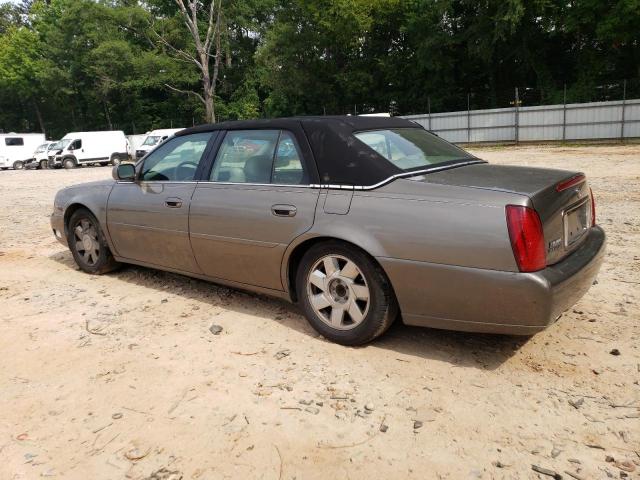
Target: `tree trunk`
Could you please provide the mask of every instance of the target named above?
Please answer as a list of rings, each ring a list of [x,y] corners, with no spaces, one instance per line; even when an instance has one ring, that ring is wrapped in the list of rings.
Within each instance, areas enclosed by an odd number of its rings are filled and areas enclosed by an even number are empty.
[[[203,75],[203,96],[205,108],[205,123],[215,123],[214,97],[212,92],[210,80],[208,75]]]
[[[45,126],[41,112],[36,99],[34,97],[32,100],[33,104],[39,124],[41,132],[42,133],[46,135]]]
[[[109,130],[113,130],[113,126],[111,120],[108,107],[106,100],[104,103],[103,101],[105,115],[109,129]]]

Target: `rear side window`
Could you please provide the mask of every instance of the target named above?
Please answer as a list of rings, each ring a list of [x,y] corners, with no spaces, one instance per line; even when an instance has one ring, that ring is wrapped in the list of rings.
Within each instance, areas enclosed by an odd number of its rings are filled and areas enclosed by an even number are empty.
[[[377,130],[358,132],[354,134],[355,137],[397,167],[403,170],[417,169],[445,163],[472,159],[474,157],[461,149],[420,128],[398,128],[394,129]]]
[[[300,154],[293,135],[287,131],[273,130],[240,130],[238,131],[229,131],[219,149],[210,178],[210,181],[236,183],[272,184],[299,185],[307,181]]]
[[[24,146],[24,139],[21,137],[5,137],[5,145],[8,146]]]
[[[212,134],[211,132],[205,132],[177,137],[163,144],[146,157],[140,178],[145,181],[192,181],[195,177],[196,170]]]

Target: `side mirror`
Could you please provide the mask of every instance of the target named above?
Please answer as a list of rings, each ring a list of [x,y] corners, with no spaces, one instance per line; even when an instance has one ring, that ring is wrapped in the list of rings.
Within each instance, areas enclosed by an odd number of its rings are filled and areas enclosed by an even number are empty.
[[[113,167],[112,173],[113,177],[116,181],[134,181],[136,174],[134,165],[130,163],[123,163]]]

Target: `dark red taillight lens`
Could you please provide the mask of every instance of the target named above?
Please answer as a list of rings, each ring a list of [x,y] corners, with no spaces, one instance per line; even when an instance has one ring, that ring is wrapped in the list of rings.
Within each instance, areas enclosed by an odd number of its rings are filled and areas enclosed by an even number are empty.
[[[514,255],[520,271],[523,272],[532,272],[540,270],[546,267],[546,257],[542,225],[538,213],[533,209],[528,207],[512,205],[506,206],[506,217],[509,235]]]
[[[591,206],[591,226],[597,225],[596,224],[596,210],[595,199],[593,193],[593,192],[590,188]]]

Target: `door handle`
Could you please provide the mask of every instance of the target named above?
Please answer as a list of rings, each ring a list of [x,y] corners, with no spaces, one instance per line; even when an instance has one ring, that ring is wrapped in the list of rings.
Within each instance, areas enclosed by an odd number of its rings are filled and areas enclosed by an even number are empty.
[[[287,217],[291,217],[295,216],[297,212],[297,208],[292,205],[273,205],[271,208],[273,215],[278,216]]]
[[[178,198],[167,198],[165,202],[165,206],[171,208],[181,208],[182,204],[182,199]]]

